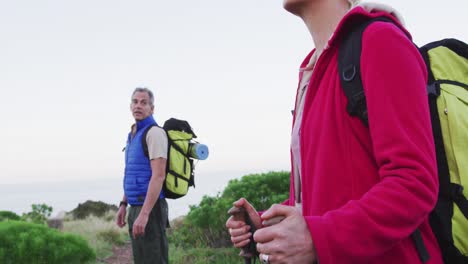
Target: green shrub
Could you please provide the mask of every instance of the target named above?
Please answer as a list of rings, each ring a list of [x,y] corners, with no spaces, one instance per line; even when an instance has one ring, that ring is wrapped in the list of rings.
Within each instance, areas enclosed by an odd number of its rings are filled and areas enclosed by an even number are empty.
[[[15,220],[19,221],[20,219],[20,215],[19,217],[16,213],[9,211],[0,211],[0,222],[2,221],[11,220]]]
[[[242,197],[246,198],[258,211],[263,211],[268,209],[273,204],[285,201],[289,196],[289,176],[290,176],[289,172],[270,172],[263,174],[253,174],[244,176],[240,180],[238,179],[231,180],[223,192],[223,199],[231,201],[231,205],[232,207],[232,202]]]
[[[109,204],[99,201],[91,201],[89,200],[82,204],[79,204],[77,208],[73,209],[70,213],[72,214],[75,219],[84,219],[91,215],[93,215],[99,217],[103,216],[110,210],[117,211],[118,209],[116,205],[113,205]]]
[[[168,232],[169,242],[174,244],[179,247],[185,248],[206,246],[215,248],[232,246],[230,239],[225,227],[225,223],[228,217],[227,211],[232,207],[232,203],[239,198],[244,197],[258,210],[266,210],[274,203],[278,203],[287,199],[289,192],[289,172],[271,172],[263,174],[253,174],[244,176],[240,179],[231,180],[221,195],[218,193],[215,197],[204,196],[199,205],[190,207],[190,211],[185,219],[178,223]]]
[[[84,239],[74,235],[61,233],[55,229],[51,229],[45,226],[31,223],[15,221],[0,222],[0,263],[8,264],[25,263],[45,264],[82,263],[88,263],[95,260],[95,253],[88,245]]]
[[[46,224],[48,218],[51,214],[53,208],[45,204],[32,204],[32,211],[24,214],[21,216],[22,220],[35,223],[38,224]]]

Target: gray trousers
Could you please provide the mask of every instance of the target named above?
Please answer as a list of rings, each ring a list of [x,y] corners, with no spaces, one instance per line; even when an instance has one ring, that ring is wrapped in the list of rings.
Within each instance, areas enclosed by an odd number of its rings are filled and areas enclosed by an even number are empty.
[[[141,210],[142,206],[131,206],[129,210],[128,220],[129,228],[129,233],[131,238],[134,261],[135,264],[168,264],[168,243],[165,230],[168,225],[168,206],[166,200],[159,198],[157,202],[154,206],[149,216],[144,235],[134,239],[132,235],[132,227]]]

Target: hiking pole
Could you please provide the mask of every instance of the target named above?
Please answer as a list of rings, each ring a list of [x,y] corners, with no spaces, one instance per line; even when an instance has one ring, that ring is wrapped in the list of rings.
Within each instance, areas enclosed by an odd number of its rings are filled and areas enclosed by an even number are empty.
[[[228,210],[228,214],[232,215],[236,221],[243,221],[250,226],[250,230],[252,234],[250,241],[246,246],[242,247],[241,251],[239,255],[244,258],[244,263],[247,264],[251,264],[252,262],[252,258],[257,257],[258,253],[256,249],[256,245],[253,239],[253,235],[256,230],[255,226],[254,225],[244,207],[232,207],[232,208]]]

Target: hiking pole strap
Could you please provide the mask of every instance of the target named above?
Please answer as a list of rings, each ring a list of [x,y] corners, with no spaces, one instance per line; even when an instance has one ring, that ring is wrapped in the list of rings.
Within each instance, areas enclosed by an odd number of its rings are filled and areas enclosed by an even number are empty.
[[[413,240],[420,259],[422,263],[426,263],[430,258],[430,256],[425,245],[424,244],[420,230],[419,231],[419,228],[415,230],[411,235],[412,240]]]

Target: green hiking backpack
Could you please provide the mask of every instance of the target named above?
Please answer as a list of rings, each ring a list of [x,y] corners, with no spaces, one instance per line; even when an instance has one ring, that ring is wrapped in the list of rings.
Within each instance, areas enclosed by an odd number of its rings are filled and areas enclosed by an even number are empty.
[[[195,187],[194,176],[194,159],[191,154],[191,149],[194,145],[192,141],[196,136],[191,127],[187,121],[170,118],[164,124],[162,128],[166,132],[168,139],[168,150],[166,168],[166,176],[163,187],[166,198],[175,199],[185,196],[188,192],[189,187]],[[146,136],[149,130],[153,126],[149,126],[143,134],[142,141],[143,149],[147,157],[148,155],[148,148],[146,140]]]
[[[439,183],[439,193],[437,203],[430,215],[431,228],[437,239],[445,264],[468,264],[468,120],[468,44],[455,39],[445,39],[432,42],[418,49],[425,61],[429,75],[427,86],[433,133],[436,149]],[[358,117],[368,126],[366,101],[360,71],[360,62],[362,35],[367,26],[375,21],[394,22],[386,17],[379,17],[354,25],[352,29],[344,39],[339,48],[338,63],[341,85],[348,100],[347,111],[350,115]],[[415,230],[412,236],[420,257],[424,263],[429,257],[421,237],[419,230]]]

